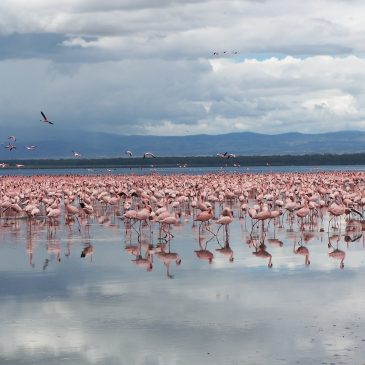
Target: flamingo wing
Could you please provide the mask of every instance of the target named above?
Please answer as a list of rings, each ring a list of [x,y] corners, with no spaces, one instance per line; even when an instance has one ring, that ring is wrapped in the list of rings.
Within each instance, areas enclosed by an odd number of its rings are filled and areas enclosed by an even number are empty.
[[[40,112],[42,116],[44,119],[44,120],[48,121],[48,119],[45,114],[41,111],[42,112]]]

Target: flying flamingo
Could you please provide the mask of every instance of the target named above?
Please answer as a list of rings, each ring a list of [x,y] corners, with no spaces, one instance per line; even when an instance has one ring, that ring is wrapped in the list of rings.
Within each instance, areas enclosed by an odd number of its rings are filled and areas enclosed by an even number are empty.
[[[133,157],[133,155],[132,151],[128,150],[125,152],[129,157]]]
[[[144,159],[147,157],[157,158],[156,157],[156,156],[150,152],[145,152],[143,156],[143,160]]]
[[[236,157],[236,155],[231,153],[225,152],[224,154],[218,153],[217,152],[217,156],[225,159],[234,158]]]
[[[43,118],[44,119],[39,121],[44,122],[46,123],[54,125],[52,124],[54,124],[51,120],[50,122],[48,118],[42,111],[40,112]]]
[[[10,151],[13,151],[11,150],[16,149],[16,146],[10,143],[6,146],[4,147]]]
[[[77,157],[81,157],[82,156],[81,153],[74,151],[72,151],[73,155],[73,156],[77,158]]]
[[[38,147],[35,145],[31,145],[23,147],[26,148],[28,150],[33,150]]]

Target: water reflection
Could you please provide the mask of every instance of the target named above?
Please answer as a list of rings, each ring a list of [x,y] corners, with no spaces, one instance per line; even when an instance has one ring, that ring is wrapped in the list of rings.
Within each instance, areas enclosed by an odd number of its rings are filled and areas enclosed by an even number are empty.
[[[328,248],[332,250],[328,253],[329,257],[339,261],[340,262],[339,266],[342,270],[344,267],[344,262],[346,255],[346,253],[338,248],[341,237],[340,235],[331,235],[333,236],[328,236]]]
[[[306,266],[310,265],[309,254],[309,249],[305,246],[303,244],[303,238],[301,238],[301,240],[297,243],[294,242],[294,245],[293,250],[294,254],[300,255],[304,256],[305,260],[304,262]]]
[[[46,204],[62,207],[62,214],[55,216],[40,215],[35,217],[20,216],[16,210],[1,211],[0,250],[0,309],[3,314],[0,342],[0,363],[61,363],[160,364],[197,363],[206,364],[305,363],[330,362],[359,363],[365,356],[361,329],[364,324],[363,306],[365,298],[361,290],[365,266],[363,220],[354,212],[331,225],[327,207],[317,207],[305,217],[295,215],[302,201],[295,197],[297,207],[291,211],[284,208],[289,201],[278,202],[259,191],[246,189],[241,198],[225,186],[210,197],[208,193],[198,199],[203,187],[195,186],[181,196],[167,186],[163,192],[155,191],[150,202],[151,212],[147,203],[140,203],[146,192],[126,186],[123,193],[110,183],[100,188],[106,190],[118,203],[110,205],[110,200],[101,197],[97,188],[81,196],[71,191],[68,201],[79,208],[77,216],[65,215],[63,201],[56,198]],[[258,212],[268,210],[282,212],[276,217],[268,216],[255,225],[248,212],[251,207]],[[209,219],[202,221],[196,219],[203,211],[197,207],[199,202]],[[93,205],[87,213],[81,203]]]
[[[215,250],[218,252],[222,255],[228,258],[229,262],[233,262],[234,260],[234,253],[229,243],[228,237],[227,237],[224,243],[224,244],[223,248],[218,239],[217,240],[218,243],[220,247]]]
[[[90,244],[92,243],[84,243],[85,247],[81,252],[80,258],[85,258],[89,257],[90,258],[90,262],[92,262],[92,258],[94,251],[94,247]]]
[[[133,256],[132,261],[136,266],[152,271],[154,267],[154,257],[158,258],[164,265],[170,278],[171,263],[175,261],[180,264],[183,256],[175,250],[182,240],[186,242],[183,249],[184,253],[190,248],[196,257],[211,264],[215,261],[215,252],[231,263],[236,262],[234,252],[239,252],[240,261],[250,266],[252,262],[248,256],[249,252],[256,257],[267,261],[267,267],[272,268],[277,258],[282,266],[284,256],[292,264],[296,262],[295,256],[302,256],[305,266],[309,266],[311,261],[315,261],[314,270],[328,269],[328,263],[323,261],[325,250],[323,239],[327,240],[329,262],[340,261],[337,267],[345,268],[346,250],[364,250],[363,221],[352,218],[347,220],[342,228],[337,224],[332,227],[328,233],[313,229],[313,217],[307,222],[299,223],[295,230],[292,217],[289,213],[282,221],[279,217],[267,224],[257,225],[257,220],[243,224],[238,221],[231,221],[231,215],[225,216],[222,208],[217,227],[213,226],[212,211],[208,209],[207,213],[210,219],[200,222],[196,232],[193,222],[197,221],[185,211],[176,216],[169,215],[158,222],[158,230],[148,218],[139,220],[126,218],[121,219],[112,211],[101,210],[89,215],[85,225],[80,218],[80,227],[75,217],[58,218],[29,220],[7,215],[2,219],[2,240],[7,239],[18,241],[24,239],[28,265],[35,269],[34,254],[41,256],[44,249],[43,271],[52,264],[62,264],[62,255],[67,258],[71,257],[73,247],[79,239],[83,240],[85,246],[79,251],[81,258],[88,258],[91,263],[95,250],[95,245],[91,243],[92,239],[103,234],[104,230],[116,229],[115,233],[125,242],[124,251]],[[197,246],[186,240],[192,227]],[[240,241],[246,243],[251,251],[247,251]],[[353,260],[354,267],[358,267],[358,260]],[[228,218],[227,224],[222,223],[222,218]],[[324,220],[318,215],[317,221]],[[233,237],[234,245],[232,246],[231,237]],[[352,260],[347,264],[352,267]]]
[[[204,237],[199,236],[198,243],[199,245],[198,250],[194,250],[195,253],[198,259],[202,260],[206,260],[210,265],[213,261],[214,257],[213,253],[209,250],[207,249],[208,245],[209,242],[212,241],[213,237],[207,239]]]

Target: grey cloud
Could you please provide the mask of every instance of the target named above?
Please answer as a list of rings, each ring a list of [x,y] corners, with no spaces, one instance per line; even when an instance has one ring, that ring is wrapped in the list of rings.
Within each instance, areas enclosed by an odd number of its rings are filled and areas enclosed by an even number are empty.
[[[287,0],[258,2],[214,1],[159,1],[150,6],[144,0],[133,3],[129,1],[88,2],[83,0],[70,3],[38,1],[33,7],[24,1],[16,4],[6,1],[1,4],[0,29],[3,35],[0,39],[0,74],[4,84],[0,91],[0,119],[4,126],[9,119],[14,126],[20,127],[38,118],[39,110],[45,109],[59,122],[57,128],[128,133],[193,133],[215,133],[245,130],[279,132],[290,130],[308,131],[312,122],[319,130],[342,129],[344,119],[354,126],[360,126],[365,117],[364,62],[362,58],[349,55],[361,52],[364,48],[362,23],[356,18],[363,8],[362,3],[353,3],[349,10],[350,15],[344,15],[344,5],[339,1],[329,8],[327,1],[312,1],[295,5]],[[221,52],[218,56],[213,56],[213,51]]]

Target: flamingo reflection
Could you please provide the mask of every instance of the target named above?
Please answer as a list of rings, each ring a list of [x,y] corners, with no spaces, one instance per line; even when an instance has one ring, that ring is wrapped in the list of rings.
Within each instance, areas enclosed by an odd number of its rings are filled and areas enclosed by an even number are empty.
[[[163,248],[157,253],[157,257],[163,261],[166,268],[166,274],[168,278],[172,279],[173,275],[170,273],[170,269],[171,263],[175,261],[176,266],[180,265],[181,263],[181,259],[178,253],[174,252],[171,252],[171,245],[169,241],[166,246],[162,246]],[[167,250],[166,252],[166,248],[167,246]]]
[[[264,238],[258,242],[254,239],[251,239],[250,244],[251,245],[255,248],[255,251],[251,253],[257,257],[264,259],[268,259],[268,267],[271,268],[272,268],[273,264],[272,263],[272,256],[266,249],[266,247],[264,243]]]
[[[92,257],[94,252],[94,248],[93,247],[90,243],[86,243],[86,245],[82,251],[80,257],[83,258],[90,257],[90,262],[92,262]]]
[[[305,265],[308,266],[310,265],[309,256],[309,252],[308,248],[302,245],[302,237],[301,240],[297,243],[294,240],[294,245],[293,250],[294,254],[305,256]],[[297,245],[298,243],[298,247],[296,249],[296,243]]]
[[[200,236],[198,241],[199,243],[200,250],[196,250],[194,251],[197,257],[202,260],[206,260],[211,264],[214,258],[214,256],[212,252],[208,250],[207,251],[207,246],[208,242],[213,238],[208,239],[205,243],[204,248],[202,242],[204,239],[201,237]]]
[[[43,265],[43,270],[47,270],[46,269],[51,261],[55,258],[57,262],[61,262],[61,245],[59,240],[52,239],[48,239],[47,245],[46,246],[47,252],[47,256]]]
[[[31,235],[28,235],[27,238],[26,245],[26,249],[28,256],[29,260],[29,264],[33,269],[35,266],[33,262],[33,240]]]
[[[138,267],[147,268],[145,269],[149,272],[152,271],[153,267],[152,260],[152,256],[147,249],[144,255],[142,255],[142,245],[140,241],[138,243],[138,249],[136,253],[134,253],[132,254],[136,257],[130,261],[134,262]]]
[[[229,262],[233,262],[234,260],[234,253],[230,246],[229,241],[228,239],[227,239],[224,246],[216,249],[215,251],[219,252],[219,253],[228,258]],[[219,240],[218,243],[220,246]]]
[[[329,237],[329,241],[328,246],[329,249],[332,249],[332,251],[328,253],[329,257],[333,258],[337,260],[340,260],[340,269],[343,269],[344,267],[344,260],[346,256],[346,253],[338,248],[338,244],[340,240],[340,236],[338,235],[334,235],[336,236]],[[335,239],[336,241],[336,248],[332,245],[331,238],[332,240]]]

